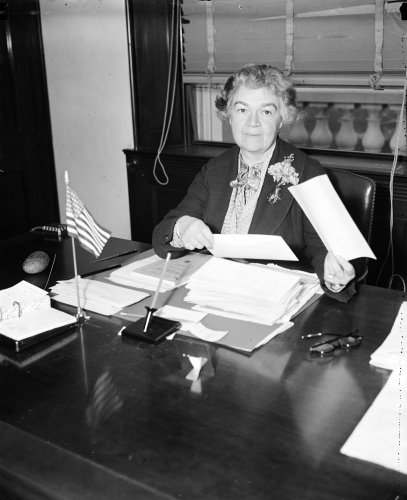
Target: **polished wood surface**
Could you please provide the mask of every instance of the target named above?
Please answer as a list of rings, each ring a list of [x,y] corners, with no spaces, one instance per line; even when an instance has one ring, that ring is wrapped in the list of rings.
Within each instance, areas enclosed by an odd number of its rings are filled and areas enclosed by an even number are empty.
[[[41,357],[41,349],[25,360],[15,361],[2,352],[0,356],[0,489],[14,498],[113,499],[273,499],[286,500],[393,499],[407,490],[407,477],[378,466],[341,455],[340,449],[387,380],[389,373],[369,365],[370,355],[381,343],[389,332],[401,302],[406,299],[402,293],[363,285],[359,294],[346,305],[323,297],[297,317],[293,327],[249,356],[181,336],[155,346],[125,339],[117,334],[126,321],[118,317],[110,318],[94,314],[84,326],[57,340],[60,344]],[[331,358],[313,360],[307,352],[313,340],[302,340],[300,335],[319,331],[343,333],[355,329],[364,337],[361,347],[349,352],[339,352]],[[191,382],[185,377],[192,368],[187,355],[209,358],[198,382]],[[68,306],[59,306],[73,312]]]

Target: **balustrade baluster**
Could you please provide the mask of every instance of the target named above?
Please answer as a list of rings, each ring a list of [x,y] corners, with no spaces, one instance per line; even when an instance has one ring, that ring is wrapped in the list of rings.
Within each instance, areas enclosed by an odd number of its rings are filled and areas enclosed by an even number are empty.
[[[398,147],[399,149],[399,154],[406,155],[407,151],[407,140],[406,117],[406,113],[403,109],[403,118],[402,125],[400,130]],[[400,106],[392,105],[388,107],[397,114],[397,118],[395,122],[395,127],[394,132],[390,140],[390,149],[394,152],[396,146],[397,136],[399,128],[399,122]]]
[[[381,130],[380,125],[380,113],[382,106],[379,104],[367,104],[362,106],[362,108],[367,110],[368,114],[367,121],[368,123],[366,131],[362,138],[362,146],[366,152],[375,153],[381,152],[383,146],[385,142],[385,138]]]
[[[340,124],[340,128],[335,138],[337,147],[340,150],[354,150],[357,143],[358,137],[354,127],[354,117],[353,113],[354,105],[352,104],[340,104],[338,107],[343,110],[343,114],[339,120]]]
[[[289,131],[288,136],[288,142],[298,147],[304,147],[307,145],[309,138],[309,134],[305,126],[303,117],[300,117],[292,126]]]
[[[314,103],[310,105],[316,110],[315,118],[316,122],[313,131],[311,132],[310,139],[312,147],[328,149],[331,145],[333,136],[329,128],[328,123],[327,113],[328,105],[321,105],[321,103]]]

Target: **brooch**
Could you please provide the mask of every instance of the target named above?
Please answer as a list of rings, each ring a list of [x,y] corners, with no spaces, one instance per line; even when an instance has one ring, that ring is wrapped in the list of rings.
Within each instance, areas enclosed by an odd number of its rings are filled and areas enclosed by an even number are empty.
[[[293,153],[288,156],[284,157],[283,161],[277,163],[269,166],[266,172],[274,177],[273,178],[276,183],[274,190],[268,197],[268,202],[274,203],[278,201],[280,198],[279,194],[282,186],[288,184],[297,185],[299,181],[297,173],[291,163],[294,161],[294,155]]]

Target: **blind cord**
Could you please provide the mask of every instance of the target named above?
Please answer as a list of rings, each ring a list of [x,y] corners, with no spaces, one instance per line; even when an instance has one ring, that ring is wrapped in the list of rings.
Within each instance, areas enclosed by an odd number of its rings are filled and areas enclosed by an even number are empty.
[[[174,108],[177,70],[178,66],[178,37],[174,33],[178,33],[179,19],[179,4],[178,0],[173,0],[172,5],[171,30],[170,41],[170,55],[168,72],[167,89],[162,131],[160,141],[154,163],[153,171],[153,175],[158,184],[163,186],[169,184],[169,178],[162,162],[160,156],[165,146],[168,136]],[[158,164],[160,166],[165,179],[163,182],[159,179],[156,172]]]
[[[406,72],[403,93],[403,98],[397,127],[396,138],[393,161],[390,176],[389,188],[390,204],[389,235],[389,242],[386,254],[381,267],[376,282],[377,286],[383,270],[390,254],[391,260],[391,272],[387,288],[391,288],[394,278],[397,277],[401,280],[404,293],[406,290],[406,284],[404,278],[400,275],[394,273],[394,252],[393,237],[394,215],[394,177],[398,159],[399,144],[403,126],[403,114],[406,104],[405,97],[406,99],[407,81],[407,69]]]

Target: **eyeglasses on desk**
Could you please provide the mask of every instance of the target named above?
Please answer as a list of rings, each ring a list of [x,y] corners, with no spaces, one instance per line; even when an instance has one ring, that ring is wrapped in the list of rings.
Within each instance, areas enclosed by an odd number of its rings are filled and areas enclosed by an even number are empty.
[[[308,349],[312,356],[321,357],[332,355],[337,349],[342,349],[347,351],[353,348],[360,347],[363,337],[357,334],[357,328],[355,331],[340,335],[333,333],[327,333],[323,332],[315,334],[304,335],[300,338],[305,339],[327,336],[334,337],[329,340],[322,341],[314,344]]]

